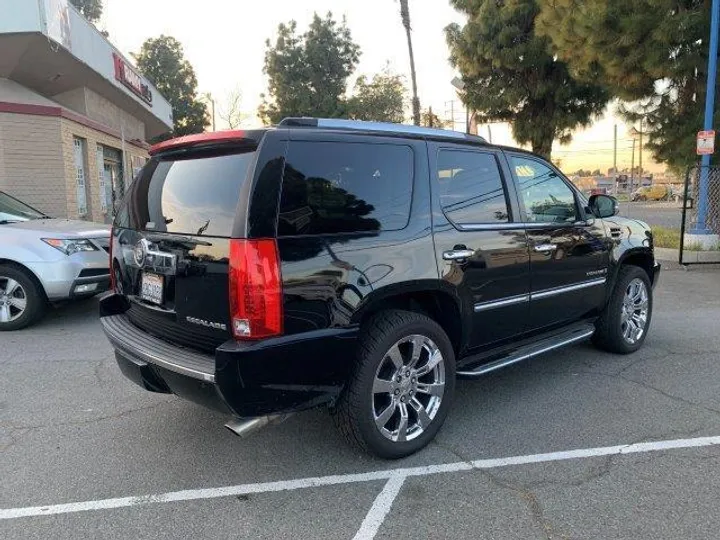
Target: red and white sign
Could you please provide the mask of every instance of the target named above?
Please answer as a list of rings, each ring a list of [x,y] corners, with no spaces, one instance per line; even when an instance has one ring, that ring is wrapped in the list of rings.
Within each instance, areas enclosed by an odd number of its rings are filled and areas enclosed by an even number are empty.
[[[115,71],[115,78],[122,83],[145,102],[152,106],[153,97],[148,85],[138,73],[117,53],[113,53],[113,59]]]
[[[697,155],[709,155],[714,153],[714,149],[716,132],[713,129],[708,131],[699,131],[697,135],[697,147],[696,149]]]

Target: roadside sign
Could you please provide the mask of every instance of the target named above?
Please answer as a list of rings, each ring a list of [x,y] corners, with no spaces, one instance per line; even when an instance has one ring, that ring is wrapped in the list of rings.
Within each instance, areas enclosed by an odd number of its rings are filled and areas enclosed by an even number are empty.
[[[697,135],[697,147],[696,149],[697,155],[709,155],[714,153],[714,148],[715,136],[716,134],[714,130],[710,130],[706,131],[699,131]]]

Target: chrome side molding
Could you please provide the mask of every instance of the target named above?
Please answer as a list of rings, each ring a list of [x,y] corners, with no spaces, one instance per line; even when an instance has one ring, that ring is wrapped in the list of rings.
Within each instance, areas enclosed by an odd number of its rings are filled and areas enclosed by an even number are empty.
[[[475,304],[474,309],[475,312],[479,312],[507,306],[512,305],[528,302],[530,299],[530,294],[524,294],[510,297],[495,301],[492,301]]]
[[[606,278],[603,277],[578,283],[572,285],[553,288],[531,293],[531,300],[542,299],[551,297],[569,292],[580,290],[586,288],[602,285],[606,283]]]
[[[551,297],[565,293],[605,284],[608,278],[603,277],[577,283],[572,285],[553,288],[527,294],[523,294],[504,298],[499,300],[490,301],[478,303],[474,305],[474,311],[479,312],[497,308]]]

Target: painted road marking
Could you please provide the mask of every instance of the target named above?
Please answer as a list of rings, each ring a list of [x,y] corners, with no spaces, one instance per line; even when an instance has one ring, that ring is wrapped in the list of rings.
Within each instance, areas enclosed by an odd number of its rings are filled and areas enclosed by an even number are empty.
[[[400,491],[406,478],[404,475],[398,474],[390,478],[379,495],[378,495],[355,536],[353,540],[372,540],[375,536],[390,510],[393,503]]]
[[[401,468],[364,473],[325,476],[283,481],[247,484],[213,488],[186,490],[139,496],[133,496],[53,505],[0,509],[0,520],[130,507],[149,504],[175,502],[226,497],[239,495],[286,491],[324,486],[348,484],[382,480],[390,480],[396,477],[424,476],[478,469],[489,469],[510,466],[588,458],[612,455],[619,455],[703,447],[720,445],[720,436],[658,441],[529,455],[451,463],[408,468]]]

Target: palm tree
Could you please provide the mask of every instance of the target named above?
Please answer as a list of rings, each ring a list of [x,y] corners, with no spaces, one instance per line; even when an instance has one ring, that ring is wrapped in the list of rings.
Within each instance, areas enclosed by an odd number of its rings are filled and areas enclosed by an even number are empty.
[[[412,43],[410,17],[408,0],[400,0],[400,12],[403,25],[405,29],[407,38],[410,61],[412,88],[413,97],[412,99],[413,119],[414,125],[420,125],[421,119],[420,106],[420,102],[418,97],[415,64]]]

